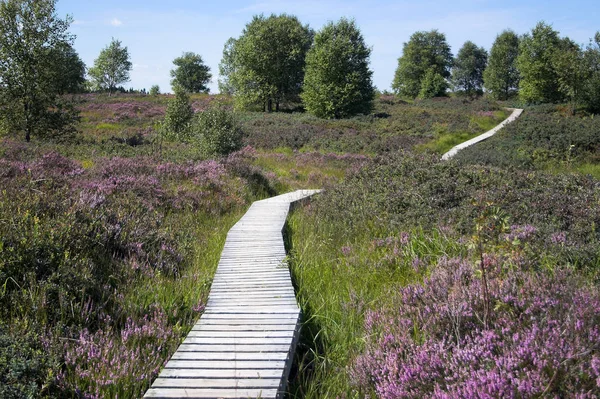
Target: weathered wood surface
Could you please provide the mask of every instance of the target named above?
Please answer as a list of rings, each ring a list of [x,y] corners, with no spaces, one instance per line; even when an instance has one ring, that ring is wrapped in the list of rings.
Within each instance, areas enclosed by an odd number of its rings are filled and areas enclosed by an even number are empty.
[[[474,138],[464,142],[454,147],[449,151],[442,155],[442,160],[447,160],[453,157],[461,150],[468,147],[487,139],[494,135],[507,124],[512,122],[520,116],[524,109],[512,109],[511,115],[497,126],[487,132],[480,135]]]
[[[228,233],[204,313],[146,393],[145,398],[278,398],[283,397],[298,335],[300,311],[297,305],[288,267],[285,263],[286,256],[282,232],[291,204],[314,194],[319,190],[301,190],[253,203],[249,210]]]

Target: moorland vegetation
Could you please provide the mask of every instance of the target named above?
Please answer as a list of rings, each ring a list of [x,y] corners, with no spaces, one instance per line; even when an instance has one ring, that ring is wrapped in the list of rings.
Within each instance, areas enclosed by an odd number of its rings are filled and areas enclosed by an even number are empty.
[[[210,73],[199,54],[185,53],[173,62],[174,95],[160,94],[160,87],[124,94],[130,63],[127,47],[114,38],[90,71],[88,84],[65,19],[55,16],[55,1],[7,0],[0,2],[0,310],[0,398],[140,398],[203,310],[226,233],[252,201],[299,188],[324,188],[323,193],[291,215],[285,233],[291,271],[304,318],[289,391],[292,398],[390,398],[563,397],[594,398],[600,396],[600,128],[597,115],[600,93],[600,33],[584,48],[541,23],[522,37],[507,29],[498,36],[489,54],[470,41],[454,57],[442,32],[416,32],[404,46],[391,93],[375,91],[368,66],[370,52],[355,22],[343,18],[316,32],[291,15],[258,16],[224,46],[219,96],[206,94]],[[491,139],[461,152],[452,161],[440,162],[442,152],[499,124],[515,105],[526,109],[522,116]]]

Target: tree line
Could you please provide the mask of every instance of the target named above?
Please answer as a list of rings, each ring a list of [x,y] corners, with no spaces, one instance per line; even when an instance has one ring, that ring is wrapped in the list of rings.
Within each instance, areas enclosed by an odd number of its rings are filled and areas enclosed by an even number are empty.
[[[570,102],[574,108],[579,104],[594,112],[600,112],[600,32],[596,33],[587,46],[579,45],[567,37],[561,38],[558,32],[545,22],[539,22],[530,32],[520,36],[511,30],[505,30],[497,36],[489,52],[470,41],[466,42],[454,58],[444,35],[436,30],[414,33],[403,48],[403,54],[399,59],[392,87],[397,95],[411,98],[426,98],[446,95],[449,89],[469,95],[480,95],[486,92],[496,99],[503,100],[516,97],[523,103],[545,103]]]
[[[219,70],[219,90],[232,95],[237,109],[278,111],[283,107],[299,106],[321,118],[342,118],[371,112],[375,93],[369,62],[371,52],[354,20],[344,18],[327,24],[317,32],[291,15],[256,15],[245,27],[239,37],[229,39],[225,44]],[[508,29],[498,35],[489,52],[470,41],[466,42],[454,57],[444,34],[436,30],[415,32],[405,44],[391,86],[398,96],[413,99],[448,95],[449,91],[474,96],[486,92],[500,101],[515,97],[525,103],[536,103],[569,101],[574,109],[579,104],[594,112],[600,112],[600,31],[586,47],[558,34],[550,25],[540,21],[529,33],[520,36]],[[25,132],[27,142],[34,135],[44,136],[70,132],[77,116],[63,94],[87,91],[107,91],[110,95],[128,80],[132,65],[127,47],[114,38],[100,53],[88,71],[73,47],[74,36],[68,32],[72,17],[58,18],[55,11],[56,0],[0,0],[0,129]],[[175,67],[171,72],[173,90],[191,93],[209,92],[208,84],[213,76],[199,54],[186,52],[173,61]],[[149,93],[158,94],[161,88],[153,86]]]

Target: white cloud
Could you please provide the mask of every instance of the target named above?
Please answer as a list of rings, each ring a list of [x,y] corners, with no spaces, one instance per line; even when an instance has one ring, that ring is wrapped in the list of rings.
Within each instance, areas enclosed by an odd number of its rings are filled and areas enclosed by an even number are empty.
[[[117,27],[123,25],[123,22],[117,18],[113,18],[110,22],[111,25]]]

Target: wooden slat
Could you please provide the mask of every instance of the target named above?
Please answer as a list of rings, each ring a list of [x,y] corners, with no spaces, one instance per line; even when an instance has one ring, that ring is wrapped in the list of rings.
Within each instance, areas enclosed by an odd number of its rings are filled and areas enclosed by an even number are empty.
[[[157,378],[152,386],[155,388],[230,388],[232,383],[231,379],[219,379],[197,378]],[[278,389],[280,381],[277,379],[270,379],[242,379],[236,382],[236,387],[244,389],[252,388],[253,389]]]
[[[219,369],[282,369],[285,365],[285,361],[259,361],[255,360],[251,361],[214,361],[196,360],[192,361],[180,360],[171,360],[166,364],[165,368],[177,368],[200,369],[208,368]]]
[[[152,388],[147,391],[145,397],[154,398],[191,398],[214,399],[245,398],[259,398],[264,399],[277,397],[277,389],[237,389],[233,388],[229,389],[189,389],[183,388],[179,389],[167,388]]]
[[[252,369],[163,369],[159,377],[170,378],[211,378],[234,379],[242,379],[253,378],[264,379],[271,378],[280,380],[282,370],[274,370],[268,369],[264,370]]]
[[[275,344],[271,343],[258,345],[224,345],[226,344],[216,345],[196,344],[183,342],[178,349],[176,353],[181,351],[188,352],[212,352],[216,351],[225,352],[235,352],[237,353],[250,352],[277,353],[289,350],[289,344]]]

